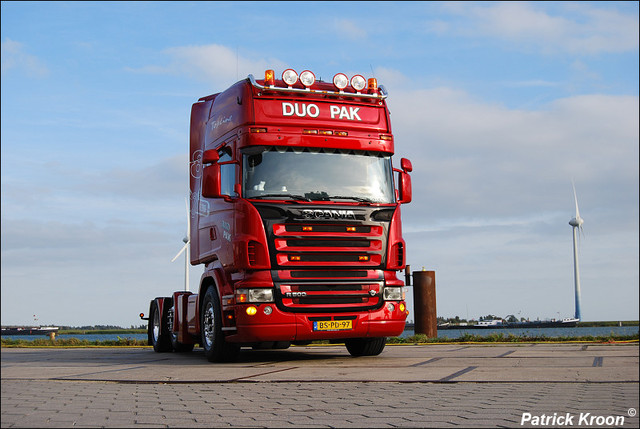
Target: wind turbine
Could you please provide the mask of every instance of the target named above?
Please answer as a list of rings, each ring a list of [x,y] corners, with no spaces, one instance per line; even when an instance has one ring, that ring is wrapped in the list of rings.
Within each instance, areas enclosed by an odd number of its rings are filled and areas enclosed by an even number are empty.
[[[570,220],[569,223],[572,227],[573,231],[573,240],[574,262],[575,295],[575,318],[579,320],[581,319],[580,302],[580,282],[579,275],[578,252],[578,246],[577,242],[578,236],[578,229],[582,232],[582,225],[584,221],[580,216],[579,213],[577,197],[574,184],[572,182],[576,211],[575,217]]]
[[[185,291],[189,291],[189,272],[190,236],[190,217],[188,203],[185,197],[185,202],[187,213],[187,231],[183,241],[185,244],[175,257],[170,261],[173,262],[185,251]]]

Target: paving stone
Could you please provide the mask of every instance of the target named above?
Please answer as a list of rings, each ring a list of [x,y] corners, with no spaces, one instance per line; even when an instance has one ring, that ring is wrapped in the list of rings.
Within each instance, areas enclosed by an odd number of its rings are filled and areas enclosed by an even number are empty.
[[[592,368],[593,356],[588,359],[591,380],[585,381],[577,371],[576,380],[558,382],[556,372],[550,371],[551,379],[535,381],[504,380],[499,372],[502,365],[510,371],[528,372],[526,365],[554,361],[567,372],[571,369],[571,359],[577,365],[583,365],[574,355],[586,352],[575,345],[533,347],[521,346],[506,357],[496,357],[515,348],[478,346],[407,347],[390,351],[393,359],[387,362],[383,357],[360,360],[342,357],[338,352],[328,353],[326,358],[296,359],[295,365],[305,369],[307,379],[299,381],[273,380],[267,382],[219,380],[219,374],[231,367],[235,376],[245,369],[249,374],[270,373],[271,378],[293,365],[279,354],[280,360],[269,362],[252,362],[249,357],[237,364],[209,365],[169,354],[164,360],[148,359],[155,353],[144,350],[103,350],[97,358],[90,349],[66,351],[48,350],[44,353],[30,350],[20,355],[24,361],[11,360],[12,353],[2,349],[1,426],[6,427],[276,427],[372,428],[385,427],[518,427],[524,413],[540,414],[589,412],[593,415],[625,415],[631,407],[638,411],[638,346],[624,346],[600,346],[595,354],[622,371],[614,375]],[[429,379],[429,366],[437,365],[449,375],[467,367],[455,364],[463,358],[474,360],[469,365],[487,369],[482,376],[495,375],[495,380],[459,380],[455,382],[373,382],[369,380],[350,382],[314,380],[314,374],[326,371],[327,363],[345,373],[360,366],[380,365],[385,373],[401,374],[408,365],[428,361],[438,356],[438,361],[413,368],[423,372],[420,378]],[[77,363],[77,375],[91,372],[104,374],[133,373],[130,368],[146,368],[150,378],[177,371],[181,374],[200,373],[202,378],[192,381],[150,383],[143,380],[83,381],[81,376],[73,380],[73,367]],[[65,381],[55,377],[55,359],[64,361]],[[625,418],[624,427],[638,427],[638,416]],[[40,373],[39,364],[51,374],[49,379]],[[88,355],[92,367],[80,367]],[[522,368],[512,366],[516,353]],[[477,375],[474,370],[465,374],[466,379]],[[544,365],[535,368],[544,374]],[[212,374],[217,381],[206,381]]]

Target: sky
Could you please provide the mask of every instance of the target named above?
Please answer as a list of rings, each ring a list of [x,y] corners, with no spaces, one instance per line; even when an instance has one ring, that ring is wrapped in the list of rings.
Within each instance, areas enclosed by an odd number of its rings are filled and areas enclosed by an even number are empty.
[[[325,81],[338,72],[374,77],[387,88],[398,166],[400,156],[413,161],[413,201],[401,209],[410,270],[435,270],[438,316],[474,319],[489,315],[536,319],[573,317],[574,309],[572,228],[568,223],[575,214],[573,182],[584,224],[579,243],[582,320],[638,320],[639,258],[639,105],[639,2],[19,2],[1,2],[1,325],[29,324],[138,326],[152,299],[184,288],[184,259],[171,260],[181,248],[186,230],[185,198],[188,193],[187,157],[190,107],[198,98],[221,91],[250,74],[262,78],[265,69],[309,69]],[[196,291],[202,267],[190,267],[190,289]],[[413,320],[412,288],[407,288],[409,320]]]

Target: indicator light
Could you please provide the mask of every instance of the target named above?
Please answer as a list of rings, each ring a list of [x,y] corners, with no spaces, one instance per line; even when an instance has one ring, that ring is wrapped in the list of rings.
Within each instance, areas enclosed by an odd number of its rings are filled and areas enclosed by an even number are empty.
[[[360,255],[358,258],[359,261],[369,261],[369,256],[367,255]]]
[[[377,93],[378,89],[377,79],[375,78],[369,78],[368,81],[368,92],[371,93]]]
[[[275,74],[274,70],[266,70],[265,73],[265,85],[272,86],[276,85],[275,84]]]
[[[393,140],[393,137],[390,135],[384,134],[380,134],[380,138],[381,140],[385,140],[389,141]]]
[[[399,306],[399,308],[400,312],[404,312],[405,310],[405,305],[404,303],[400,303]]]
[[[312,130],[308,129],[310,130],[303,130],[302,133],[305,134],[318,134],[318,130]]]
[[[320,130],[319,133],[321,135],[333,135],[333,131],[331,130]]]
[[[346,231],[349,232],[356,232],[356,227],[352,227],[354,226],[350,227],[346,227]]]
[[[348,136],[348,132],[346,131],[336,131],[335,130],[334,135],[344,137]]]
[[[303,226],[302,229],[304,232],[309,232],[313,231],[313,227],[311,226]]]
[[[289,258],[290,261],[301,261],[301,257],[296,255],[290,255]]]
[[[252,316],[256,314],[257,312],[257,308],[254,306],[250,306],[246,308],[246,314],[250,316]]]
[[[265,133],[267,132],[267,128],[250,128],[250,132],[253,133]]]

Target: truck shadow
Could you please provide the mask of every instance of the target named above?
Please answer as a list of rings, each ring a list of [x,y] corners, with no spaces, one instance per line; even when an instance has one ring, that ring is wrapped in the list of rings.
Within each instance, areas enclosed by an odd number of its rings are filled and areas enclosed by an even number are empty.
[[[248,364],[253,364],[283,362],[308,361],[343,359],[353,359],[346,349],[342,350],[338,348],[322,348],[312,349],[300,347],[292,347],[288,349],[260,349],[242,348],[237,358],[233,363]],[[195,348],[191,353],[170,353],[171,359],[178,358],[187,361],[194,361],[200,363],[207,362],[202,348]]]

